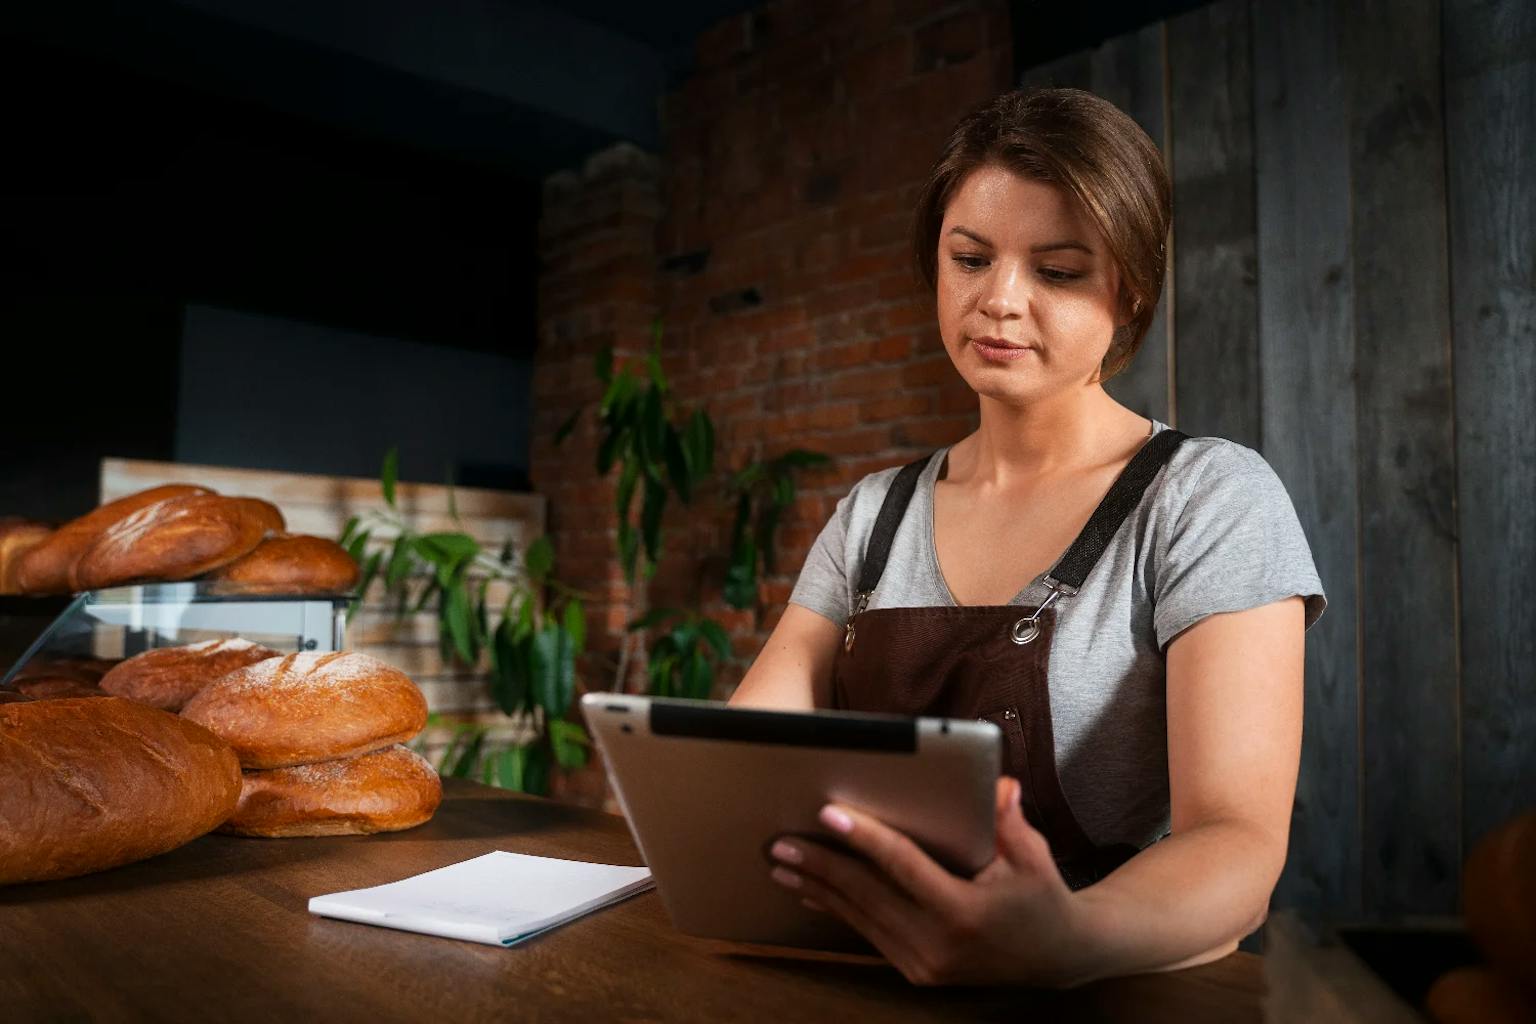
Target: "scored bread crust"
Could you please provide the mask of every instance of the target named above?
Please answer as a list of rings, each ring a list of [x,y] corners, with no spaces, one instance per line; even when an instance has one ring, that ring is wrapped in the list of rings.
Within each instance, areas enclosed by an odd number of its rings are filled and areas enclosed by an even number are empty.
[[[243,593],[346,593],[355,586],[359,578],[359,566],[340,544],[323,537],[280,533],[268,537],[249,553],[234,561],[211,572],[207,578],[219,582],[220,586]]]
[[[0,518],[0,595],[23,594],[19,581],[19,566],[23,557],[53,534],[53,528],[46,524],[13,517]]]
[[[64,878],[120,865],[166,852],[206,833],[226,820],[237,804],[242,784],[238,764],[230,747],[204,728],[162,711],[119,698],[101,697],[0,703],[0,884]]]
[[[425,759],[400,744],[364,755],[293,767],[244,772],[239,806],[218,831],[232,834],[267,838],[364,834],[412,828],[430,819],[441,801],[442,790],[438,774]]]
[[[70,586],[76,590],[98,589],[147,580],[185,580],[232,562],[254,549],[269,532],[283,529],[282,516],[272,504],[258,499],[212,495],[191,495],[167,499],[141,509],[107,529],[83,551],[70,572]]]
[[[99,684],[102,691],[175,713],[207,685],[235,670],[281,655],[278,651],[237,637],[179,646],[156,648],[127,659],[115,666],[102,677]]]
[[[104,532],[115,524],[147,507],[171,498],[214,494],[210,489],[188,484],[166,484],[135,493],[105,504],[63,525],[19,557],[14,570],[16,587],[21,593],[30,595],[64,593],[71,589],[70,574],[79,557]]]
[[[355,756],[411,739],[426,725],[427,704],[420,690],[408,676],[384,662],[357,652],[304,652],[266,660],[235,671],[206,686],[182,708],[182,715],[220,735],[234,748],[244,769],[271,769]]]

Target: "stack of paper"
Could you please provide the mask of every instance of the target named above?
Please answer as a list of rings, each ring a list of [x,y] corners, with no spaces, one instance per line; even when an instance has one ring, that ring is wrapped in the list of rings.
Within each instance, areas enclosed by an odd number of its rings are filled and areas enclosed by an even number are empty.
[[[596,864],[500,852],[492,853],[385,885],[315,897],[309,901],[309,912],[334,918],[496,945],[512,945],[653,886],[648,868]]]

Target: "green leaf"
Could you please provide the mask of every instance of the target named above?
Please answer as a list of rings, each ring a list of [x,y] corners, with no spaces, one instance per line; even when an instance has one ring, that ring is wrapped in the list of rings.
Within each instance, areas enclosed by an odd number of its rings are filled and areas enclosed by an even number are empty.
[[[563,626],[570,639],[571,646],[574,653],[578,655],[585,650],[587,630],[586,619],[582,603],[577,598],[571,598],[565,606],[563,613]]]
[[[723,589],[725,599],[732,607],[744,610],[753,607],[756,601],[756,573],[757,547],[750,537],[743,537],[733,552],[731,562]]]
[[[516,714],[526,708],[530,686],[530,637],[509,619],[504,618],[496,631],[493,641],[493,658],[492,695],[498,706],[507,714]]]
[[[710,695],[713,671],[711,667],[701,652],[695,650],[684,663],[683,670],[682,691],[684,696],[694,699],[707,699]]]
[[[692,478],[693,474],[680,434],[668,424],[664,424],[664,454],[669,475],[673,485],[685,505],[691,503]]]
[[[773,503],[780,507],[786,507],[793,501],[795,490],[794,482],[789,476],[785,475],[774,480],[772,496]]]
[[[628,518],[635,488],[639,478],[639,463],[634,460],[627,460],[623,466],[616,490],[615,508],[619,519],[624,520]]]
[[[651,628],[668,620],[686,614],[679,609],[667,607],[658,607],[649,610],[645,614],[629,623],[626,628],[629,631],[636,631]]]
[[[633,584],[635,575],[635,566],[639,548],[639,535],[628,521],[620,521],[617,532],[617,539],[618,551],[626,582]]]
[[[395,499],[398,470],[398,448],[392,447],[385,456],[381,470],[381,483],[384,500],[392,509],[395,505]]]
[[[439,563],[455,563],[473,558],[481,552],[481,544],[466,534],[454,532],[437,532],[422,535],[417,538],[417,550],[425,554],[424,548],[433,551],[436,555],[426,555],[433,561]]]
[[[774,569],[774,549],[773,538],[781,513],[782,506],[776,501],[767,505],[761,509],[757,526],[756,546],[762,557],[764,573],[772,573]]]
[[[661,546],[661,529],[668,491],[658,482],[647,476],[644,487],[641,521],[641,529],[648,560],[653,564],[659,561]]]
[[[524,792],[535,795],[546,796],[549,792],[550,770],[550,751],[545,744],[535,744],[528,747],[528,752],[524,767]]]
[[[665,391],[667,387],[667,382],[662,369],[659,350],[659,338],[658,344],[651,349],[646,358],[648,374],[655,387],[660,391]]]
[[[765,477],[767,470],[766,464],[760,461],[756,461],[736,472],[730,480],[730,487],[734,490],[746,490]]]
[[[555,554],[553,545],[547,535],[541,535],[528,546],[524,556],[525,568],[530,578],[539,583],[548,575],[554,564]]]
[[[705,410],[699,409],[694,412],[685,427],[683,445],[688,457],[690,468],[696,478],[706,477],[713,471],[714,453],[714,433],[712,423]]]
[[[830,464],[831,459],[827,454],[810,450],[800,449],[794,449],[777,457],[776,462],[783,466],[793,468],[806,468]]]
[[[348,517],[338,542],[342,547],[346,548],[351,540],[353,532],[358,528],[360,521],[359,517],[355,516]]]
[[[469,601],[461,584],[446,589],[446,600],[442,615],[442,624],[446,628],[454,649],[462,661],[467,665],[472,665],[476,660],[478,652],[474,645],[470,618],[472,614]]]
[[[547,626],[534,632],[531,639],[530,664],[531,695],[534,704],[544,709],[547,715],[559,714],[556,710],[559,667],[560,642],[555,629]]]
[[[554,436],[554,443],[557,447],[566,440],[575,429],[585,408],[583,406],[577,408],[558,428]]]
[[[502,788],[520,792],[525,791],[525,778],[529,747],[514,747],[500,752],[496,759],[498,779]]]
[[[478,761],[487,733],[482,727],[472,734],[454,764],[449,770],[450,777],[469,777]]]
[[[732,653],[730,638],[726,631],[718,622],[706,618],[699,621],[699,629],[704,639],[715,651],[722,660],[729,659]]]
[[[436,578],[428,580],[411,611],[413,614],[422,612],[441,588]]]
[[[640,453],[648,474],[654,476],[659,475],[653,470],[663,461],[666,423],[661,392],[658,388],[652,387],[646,390],[641,406],[637,449]]]
[[[411,550],[409,537],[403,533],[395,538],[385,576],[387,586],[392,590],[400,585],[409,573],[412,567],[411,560]]]
[[[365,550],[371,536],[370,531],[362,530],[355,534],[347,548],[348,555],[360,565],[363,563]]]
[[[569,709],[574,696],[575,677],[574,654],[570,636],[558,623],[550,622],[540,632],[540,637],[550,637],[543,647],[552,654],[548,693],[549,701],[543,705],[549,718],[563,717]]]
[[[610,381],[613,375],[613,369],[614,355],[612,346],[606,345],[597,350],[594,356],[594,371],[598,379],[606,384]]]
[[[590,739],[579,724],[563,719],[555,719],[548,722],[548,732],[555,760],[560,767],[568,771],[582,767],[586,762]]]
[[[605,434],[598,447],[595,464],[599,476],[605,476],[609,473],[621,447],[627,439],[628,431],[621,428],[616,429],[610,428]]]

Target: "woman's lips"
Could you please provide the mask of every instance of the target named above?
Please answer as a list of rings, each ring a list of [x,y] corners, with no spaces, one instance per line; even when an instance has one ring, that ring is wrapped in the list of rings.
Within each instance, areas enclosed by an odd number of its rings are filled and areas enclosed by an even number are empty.
[[[1033,350],[1027,346],[1006,344],[998,339],[990,338],[971,338],[971,345],[982,358],[990,362],[1007,363],[1022,358]]]

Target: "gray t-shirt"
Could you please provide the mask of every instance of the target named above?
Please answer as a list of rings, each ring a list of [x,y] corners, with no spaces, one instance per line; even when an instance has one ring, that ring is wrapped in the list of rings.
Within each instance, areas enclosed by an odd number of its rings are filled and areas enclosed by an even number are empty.
[[[1307,627],[1321,615],[1326,603],[1308,546],[1284,486],[1258,452],[1220,438],[1192,438],[1181,445],[1124,523],[1076,596],[1057,601],[1057,627],[1049,658],[1049,686],[1056,761],[1065,796],[1089,837],[1099,844],[1126,842],[1145,847],[1168,832],[1170,819],[1165,700],[1165,647],[1178,633],[1210,614],[1248,609],[1298,594],[1305,598]],[[808,556],[790,600],[842,625],[849,615],[866,546],[880,506],[899,466],[865,476],[839,504]],[[887,566],[868,608],[956,606],[938,565],[933,532],[933,488],[948,453],[947,447],[931,455],[895,537]],[[1037,576],[1010,604],[1035,606],[1050,593]]]

